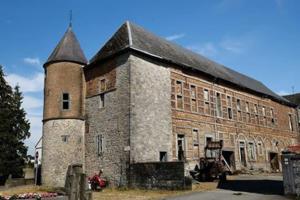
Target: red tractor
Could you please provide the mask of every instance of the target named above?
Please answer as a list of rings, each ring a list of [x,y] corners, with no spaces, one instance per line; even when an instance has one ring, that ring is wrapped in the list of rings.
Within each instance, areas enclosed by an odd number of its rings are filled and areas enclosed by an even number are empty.
[[[88,178],[89,185],[90,186],[88,187],[94,191],[101,190],[107,186],[107,181],[101,177],[102,173],[103,173],[101,169],[99,173],[100,174],[96,174],[93,176]]]

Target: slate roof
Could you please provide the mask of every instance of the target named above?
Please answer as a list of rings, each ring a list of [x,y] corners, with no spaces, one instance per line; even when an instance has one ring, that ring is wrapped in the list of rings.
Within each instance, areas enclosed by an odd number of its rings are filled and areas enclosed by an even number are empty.
[[[298,105],[299,107],[300,105],[300,93],[298,93],[289,95],[282,96],[291,102]]]
[[[68,27],[68,28],[64,35],[54,50],[49,57],[44,66],[51,63],[61,61],[68,61],[86,65],[88,61],[87,60],[74,33],[71,27]]]
[[[175,64],[182,67],[186,67],[206,74],[215,78],[235,85],[243,89],[247,89],[256,93],[264,97],[267,97],[286,105],[295,106],[295,105],[284,98],[278,95],[265,86],[264,84],[254,79],[228,68],[209,59],[199,54],[193,52],[147,31],[139,26],[127,21],[124,23],[112,37],[99,51],[90,61],[91,64],[107,58],[126,50],[133,50],[156,59]]]

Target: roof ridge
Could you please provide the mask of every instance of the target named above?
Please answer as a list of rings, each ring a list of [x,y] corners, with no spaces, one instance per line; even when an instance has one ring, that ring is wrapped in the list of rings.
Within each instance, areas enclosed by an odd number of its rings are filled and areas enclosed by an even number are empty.
[[[126,23],[127,29],[128,38],[129,42],[129,46],[130,48],[133,44],[132,39],[132,35],[130,23],[127,19]]]

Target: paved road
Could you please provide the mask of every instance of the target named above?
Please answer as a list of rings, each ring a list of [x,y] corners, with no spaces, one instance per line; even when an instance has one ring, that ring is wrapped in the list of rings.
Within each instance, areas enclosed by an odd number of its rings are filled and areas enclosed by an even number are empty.
[[[212,191],[202,192],[197,192],[185,195],[167,199],[170,200],[201,200],[199,199],[208,200],[287,200],[292,198],[283,197],[283,190],[282,175],[271,175],[265,176],[267,175],[241,175],[239,176],[235,176],[227,181],[219,183],[218,189]]]
[[[257,193],[241,192],[232,191],[228,190],[218,189],[217,190],[205,192],[194,193],[190,194],[166,199],[169,200],[290,200],[292,199],[279,195],[266,195]]]

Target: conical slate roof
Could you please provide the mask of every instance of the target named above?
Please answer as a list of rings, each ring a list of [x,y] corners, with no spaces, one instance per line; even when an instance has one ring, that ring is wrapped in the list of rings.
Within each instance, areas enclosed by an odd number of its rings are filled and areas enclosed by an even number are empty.
[[[127,21],[124,23],[112,37],[99,51],[90,61],[91,64],[126,50],[132,50],[159,60],[195,70],[214,78],[236,86],[242,89],[246,89],[257,93],[263,97],[268,97],[284,104],[295,106],[295,105],[284,98],[278,95],[264,85],[263,83],[217,63],[201,55],[193,52],[147,31],[141,27]]]
[[[62,61],[66,61],[73,62],[85,65],[87,64],[87,60],[74,33],[71,27],[68,27],[68,28],[64,35],[54,50],[51,54],[48,59],[44,65],[45,66],[50,63],[55,62]]]

